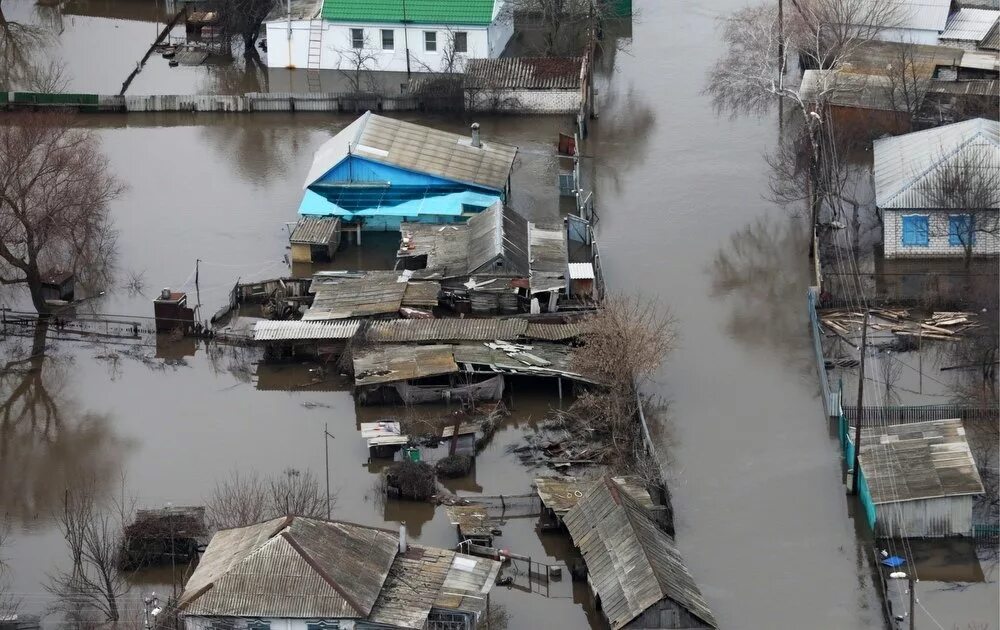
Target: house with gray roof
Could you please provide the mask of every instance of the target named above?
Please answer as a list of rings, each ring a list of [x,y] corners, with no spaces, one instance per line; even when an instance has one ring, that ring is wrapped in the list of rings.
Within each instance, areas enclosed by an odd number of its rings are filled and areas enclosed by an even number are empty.
[[[606,476],[593,484],[563,516],[563,520],[587,567],[587,579],[612,630],[629,629],[711,629],[719,627],[697,584],[685,564],[674,541],[653,519],[648,509],[632,493],[626,492],[610,477]]]
[[[994,120],[974,119],[967,121],[875,141],[873,170],[876,204],[883,217],[883,248],[885,258],[948,257],[995,255],[1000,253],[998,234],[998,184],[1000,180],[1000,123]]]
[[[217,630],[237,628],[249,630],[385,630],[389,629],[474,630],[486,607],[486,601],[501,566],[498,561],[407,543],[404,525],[399,532],[336,521],[288,516],[241,528],[218,531],[211,540],[177,604],[186,630]]]

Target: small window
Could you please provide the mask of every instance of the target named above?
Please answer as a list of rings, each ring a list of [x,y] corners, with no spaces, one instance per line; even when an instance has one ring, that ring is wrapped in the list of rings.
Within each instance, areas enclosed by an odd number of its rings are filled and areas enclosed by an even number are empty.
[[[910,215],[902,217],[902,246],[929,246],[929,217],[925,215]]]
[[[271,630],[271,625],[269,621],[257,620],[251,620],[247,622],[247,630]]]
[[[434,31],[424,31],[424,37],[425,51],[430,52],[437,52],[437,33]]]
[[[949,246],[958,246],[975,245],[975,235],[972,215],[963,214],[965,215],[949,215]]]
[[[468,43],[467,32],[455,32],[453,40],[454,52],[459,53],[468,53]]]
[[[381,32],[382,50],[394,50],[394,30],[390,29],[382,29]]]
[[[333,621],[326,620],[322,621],[308,621],[306,625],[307,630],[339,630],[340,626],[339,621]]]
[[[354,49],[364,49],[364,33],[363,29],[357,28],[350,28],[351,38],[351,44]]]

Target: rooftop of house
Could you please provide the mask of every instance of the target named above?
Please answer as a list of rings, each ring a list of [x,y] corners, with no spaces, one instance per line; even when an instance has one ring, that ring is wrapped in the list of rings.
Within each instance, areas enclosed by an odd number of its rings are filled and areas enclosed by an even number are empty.
[[[876,140],[874,144],[874,178],[877,207],[887,209],[934,208],[941,205],[936,198],[936,178],[953,165],[969,164],[994,174],[1000,170],[1000,122],[980,118],[893,137]]]
[[[505,57],[503,58],[484,58],[468,60],[465,67],[465,88],[470,89],[480,88],[499,89],[533,89],[545,90],[560,89],[577,90],[581,87],[583,61],[583,57]]]
[[[594,482],[563,518],[575,545],[580,549],[588,568],[590,582],[601,599],[602,608],[614,630],[624,627],[650,607],[665,598],[671,599],[709,627],[717,627],[714,617],[671,537],[663,531],[650,517],[647,510],[630,494],[621,490],[609,476]]]
[[[537,493],[542,503],[557,514],[561,516],[574,507],[594,483],[595,479],[585,479],[568,476],[558,477],[539,477],[534,480]],[[645,508],[654,509],[654,504],[644,484],[637,477],[612,477],[612,481],[624,492],[629,494]]]
[[[408,273],[392,271],[367,271],[363,272],[320,272],[315,275],[310,285],[310,290],[314,295],[312,306],[304,313],[302,321],[338,320],[376,316],[395,316],[402,306],[419,308],[437,306],[437,296],[440,289],[439,283],[432,281],[411,282]]]
[[[303,188],[311,186],[348,157],[355,156],[376,163],[443,179],[455,183],[502,192],[506,187],[517,151],[516,147],[483,139],[478,147],[472,145],[471,135],[461,135],[374,114],[368,111],[322,145],[316,152]]]
[[[299,219],[289,238],[289,242],[293,244],[320,245],[327,245],[332,241],[340,226],[340,220],[336,218],[303,217]]]
[[[891,7],[891,15],[887,16],[893,28],[921,30],[943,31],[946,26],[951,6],[951,0],[895,0],[886,7]],[[867,14],[862,14],[867,18]]]
[[[198,616],[361,619],[398,628],[424,628],[432,607],[480,613],[501,564],[495,561],[419,545],[408,545],[406,551],[400,553],[398,532],[342,522],[300,517],[283,517],[251,526],[219,531],[213,538],[180,598],[181,615]]]
[[[499,9],[497,0],[323,0],[322,19],[333,21],[386,23],[401,23],[483,26],[491,24]]]
[[[994,10],[967,8],[962,8],[949,17],[944,31],[938,37],[943,40],[972,41],[978,43],[984,39],[1000,18],[1000,11]]]
[[[878,504],[956,496],[983,494],[984,488],[967,440],[961,419],[948,419],[868,428],[862,427],[859,463],[874,503]]]
[[[913,72],[918,79],[930,79],[939,65],[948,67],[959,65],[965,51],[953,47],[904,43],[890,41],[872,40],[859,45],[849,52],[842,67],[844,73],[884,75],[888,66],[901,67],[905,64],[908,72]]]

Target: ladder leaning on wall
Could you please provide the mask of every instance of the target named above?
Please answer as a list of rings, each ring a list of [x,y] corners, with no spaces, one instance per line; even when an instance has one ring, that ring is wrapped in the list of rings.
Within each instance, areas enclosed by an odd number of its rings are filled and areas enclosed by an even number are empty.
[[[314,18],[310,21],[307,66],[307,78],[308,88],[310,92],[321,92],[321,87],[320,77],[322,48],[323,26],[323,20]]]

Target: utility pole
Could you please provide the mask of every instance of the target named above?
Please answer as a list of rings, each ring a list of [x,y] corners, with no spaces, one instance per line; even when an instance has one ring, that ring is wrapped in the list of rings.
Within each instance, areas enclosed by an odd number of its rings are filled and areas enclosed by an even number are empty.
[[[914,608],[915,600],[915,581],[912,575],[913,566],[909,568],[908,575],[909,601],[909,630],[915,630]]]
[[[328,431],[328,424],[324,423],[324,437],[325,459],[326,481],[326,503],[327,519],[331,519],[331,506],[330,483],[329,458],[328,439],[334,437]]]
[[[853,475],[852,484],[852,494],[857,495],[859,490],[859,480],[860,471],[859,464],[861,432],[861,426],[864,413],[863,398],[865,374],[865,368],[867,345],[867,334],[869,318],[869,312],[866,310],[864,317],[860,355],[857,412],[854,442]]]
[[[406,4],[406,0],[402,0],[403,21],[404,33],[404,44],[406,56],[406,65],[407,79],[409,80],[411,77],[410,50],[408,44],[408,24]]]

